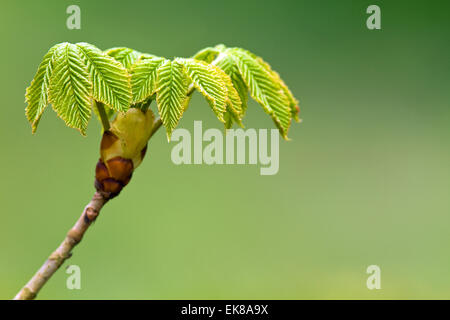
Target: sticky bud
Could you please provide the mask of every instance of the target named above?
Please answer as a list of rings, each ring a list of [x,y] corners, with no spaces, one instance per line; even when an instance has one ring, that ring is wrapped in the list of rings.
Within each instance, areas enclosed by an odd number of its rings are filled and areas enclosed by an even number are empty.
[[[125,113],[119,113],[111,124],[110,130],[105,131],[102,138],[100,149],[100,158],[96,167],[96,177],[95,186],[98,191],[102,191],[110,195],[109,197],[112,198],[118,195],[123,187],[127,185],[131,178],[134,170],[140,165],[146,152],[148,140],[151,134],[154,120],[154,116],[152,110],[147,110],[145,113],[139,109],[131,108]]]

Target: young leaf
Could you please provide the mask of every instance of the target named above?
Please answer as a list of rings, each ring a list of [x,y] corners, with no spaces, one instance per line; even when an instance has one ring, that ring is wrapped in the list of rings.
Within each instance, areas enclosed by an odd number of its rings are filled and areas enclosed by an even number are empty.
[[[232,127],[233,123],[237,123],[241,128],[244,128],[244,125],[242,123],[242,119],[237,116],[235,111],[230,108],[230,105],[227,105],[227,111],[224,115],[225,123],[224,122],[225,128],[225,129],[229,129]]]
[[[229,77],[225,74],[224,74],[227,78],[224,79],[227,85],[227,90],[228,94],[227,101],[227,108],[226,112],[231,113],[233,121],[237,123],[241,127],[243,127],[242,120],[242,114],[243,114],[241,106],[241,102],[239,96],[237,92],[234,88]]]
[[[210,47],[208,47],[196,53],[193,57],[193,59],[197,60],[204,61],[207,63],[212,63],[212,62],[217,56],[220,52],[218,49]]]
[[[272,118],[279,129],[283,137],[287,140],[287,134],[291,121],[291,114],[290,103],[280,86],[269,72],[249,54],[243,50],[237,48],[235,49],[226,49],[236,62],[242,77],[249,89],[251,95],[263,108]]]
[[[205,62],[192,59],[177,59],[176,61],[180,63],[184,66],[184,70],[186,74],[192,82],[194,86],[207,100],[216,115],[221,122],[225,122],[223,116],[226,111],[227,97],[227,90],[226,83],[216,67],[208,64]]]
[[[298,100],[295,98],[290,90],[283,80],[282,80],[280,76],[276,71],[272,70],[271,66],[260,57],[256,56],[257,55],[252,54],[257,61],[268,71],[280,86],[288,100],[289,100],[292,117],[293,117],[298,123],[300,120],[298,116],[299,112]]]
[[[63,44],[57,44],[50,49],[44,57],[33,80],[32,80],[31,84],[26,90],[26,101],[28,104],[26,108],[26,115],[28,120],[32,126],[32,132],[35,133],[39,122],[43,112],[49,103],[48,98],[48,92],[51,78],[53,71],[57,49]]]
[[[130,78],[126,69],[118,62],[113,58],[105,54],[94,46],[87,43],[76,43],[77,46],[80,50],[82,54],[82,58],[87,67],[93,86],[93,96],[96,100],[101,102],[113,109],[117,111],[123,112],[127,111],[130,105],[132,96],[131,89]]]
[[[213,63],[222,70],[228,75],[231,80],[233,88],[235,89],[239,96],[241,104],[241,118],[243,117],[246,111],[248,102],[248,89],[240,74],[239,69],[233,58],[225,53],[221,53]]]
[[[92,86],[89,78],[89,74],[85,65],[83,65],[81,57],[82,53],[79,47],[70,43],[66,43],[57,48],[57,53],[56,61],[50,83],[49,97],[54,109],[60,117],[64,120],[69,127],[77,128],[84,136],[86,133],[87,126],[91,113],[91,98]]]
[[[233,120],[232,113],[228,110],[228,106],[227,108],[227,112],[224,114],[225,124],[224,122],[225,129],[229,129],[232,128],[234,122]]]
[[[165,60],[165,62],[157,69],[157,83],[156,96],[159,113],[162,121],[166,129],[168,139],[170,142],[170,137],[173,130],[177,125],[185,109],[188,98],[187,94],[189,82],[184,72],[182,65],[176,61]]]
[[[232,81],[229,75],[226,74],[222,69],[215,65],[211,64],[212,67],[216,69],[217,73],[221,76],[226,86],[227,92],[226,107],[226,111],[224,115],[225,123],[225,128],[230,129],[234,121],[241,127],[243,127],[242,120],[243,113],[242,104],[240,97],[237,91],[233,85]]]
[[[139,52],[129,48],[123,47],[117,47],[119,48],[114,48],[108,49],[105,53],[110,56],[114,58],[114,59],[122,64],[126,69],[130,70],[132,66],[139,58],[142,54]]]
[[[137,103],[143,101],[155,93],[156,89],[157,74],[157,70],[165,60],[164,58],[155,57],[153,58],[139,59],[133,66],[131,70],[131,84],[133,96],[132,103]]]

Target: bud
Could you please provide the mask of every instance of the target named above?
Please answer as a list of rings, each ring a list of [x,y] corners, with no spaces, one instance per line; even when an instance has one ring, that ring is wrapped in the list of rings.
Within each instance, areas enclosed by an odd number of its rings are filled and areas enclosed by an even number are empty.
[[[111,124],[111,128],[103,133],[100,149],[100,158],[96,167],[96,175],[95,186],[98,191],[108,193],[110,198],[117,196],[125,185],[126,186],[130,180],[133,172],[141,163],[146,152],[148,140],[151,134],[154,120],[154,114],[149,108],[145,113],[139,109],[135,108],[131,108],[125,113],[119,113]]]

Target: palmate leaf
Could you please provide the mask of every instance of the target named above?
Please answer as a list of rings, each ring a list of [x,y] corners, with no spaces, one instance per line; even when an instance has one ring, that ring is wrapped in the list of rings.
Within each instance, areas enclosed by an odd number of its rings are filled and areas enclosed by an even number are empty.
[[[97,48],[87,43],[78,43],[77,45],[82,53],[82,58],[88,69],[93,86],[93,98],[103,103],[116,111],[124,112],[129,108],[131,101],[131,87],[130,78],[128,72],[121,64],[111,57],[105,54]]]
[[[225,125],[227,129],[231,128],[234,121],[241,127],[243,127],[242,121],[245,111],[243,108],[243,104],[241,99],[241,95],[236,88],[230,76],[222,69],[216,65],[212,65],[217,71],[220,74],[226,85],[227,91],[227,107],[225,115],[226,115],[225,120],[226,120]],[[244,83],[242,82],[246,92],[242,91],[243,98],[246,104],[248,94]],[[242,87],[239,89],[242,90]]]
[[[48,99],[48,92],[50,84],[50,79],[52,74],[57,50],[62,44],[58,44],[51,48],[44,57],[33,80],[32,81],[30,87],[27,88],[26,93],[26,101],[28,104],[26,110],[26,115],[28,120],[32,126],[32,132],[34,133],[44,110],[47,106],[49,102]]]
[[[126,111],[129,107],[146,108],[147,103],[156,95],[159,112],[169,138],[187,107],[193,90],[197,89],[207,100],[219,120],[225,123],[227,129],[235,122],[242,126],[241,120],[247,108],[248,92],[273,119],[285,139],[292,119],[298,117],[298,102],[278,74],[261,58],[246,50],[239,48],[228,48],[223,45],[204,49],[190,59],[177,58],[172,61],[126,48],[113,48],[104,53],[96,47],[86,43],[69,44],[63,43],[52,47],[45,56],[26,94],[27,107],[26,114],[34,132],[44,109],[49,102],[53,103],[54,108],[69,126],[78,128],[84,135],[90,115],[92,102],[96,101],[105,105],[107,114],[112,115],[117,111]]]
[[[34,134],[43,111],[49,103],[53,103],[53,108],[69,127],[77,128],[81,133],[85,135],[87,123],[90,117],[92,103],[94,99],[105,104],[107,114],[111,114],[111,109],[118,111],[125,111],[129,108],[131,100],[131,90],[130,77],[127,71],[121,64],[92,45],[85,43],[72,44],[68,43],[63,43],[53,46],[44,57],[32,82],[26,93],[26,100],[27,104],[26,113]]]
[[[210,63],[220,68],[230,79],[235,92],[237,92],[239,96],[240,104],[242,110],[241,117],[244,115],[247,108],[248,98],[248,89],[240,74],[236,63],[233,58],[229,55],[225,53],[226,46],[222,45],[219,45],[215,47],[209,47],[202,50],[197,53],[193,58],[197,60],[206,61],[204,62]]]
[[[204,62],[192,59],[176,59],[176,61],[184,66],[184,71],[192,82],[194,86],[207,100],[217,117],[222,122],[226,122],[223,116],[226,111],[227,99],[227,85],[220,71],[215,67]]]
[[[132,65],[138,60],[142,53],[132,49],[124,47],[115,47],[109,49],[105,51],[106,54],[122,64],[129,72]],[[115,114],[115,110],[110,108],[104,108],[106,115],[109,120],[112,119]],[[98,109],[94,106],[93,110],[99,121],[102,122],[101,117],[98,112]]]
[[[207,63],[212,63],[220,53],[219,49],[211,47],[208,47],[196,53],[193,57],[193,59],[204,61]]]
[[[141,57],[142,53],[139,52],[129,48],[123,47],[119,47],[115,48],[112,48],[105,51],[106,54],[112,57],[117,61],[121,63],[126,69],[131,70],[131,68],[136,61]]]
[[[227,90],[227,104],[226,113],[230,113],[231,114],[231,118],[235,122],[241,127],[243,127],[242,120],[243,111],[242,110],[241,101],[239,96],[237,92],[234,88],[229,77],[225,74],[224,75],[224,80],[226,84]]]
[[[76,45],[65,43],[57,48],[56,57],[56,62],[53,72],[50,83],[49,97],[54,109],[57,113],[66,123],[70,127],[79,129],[82,134],[85,135],[87,126],[91,113],[91,99],[92,85],[89,78],[89,74],[86,66],[82,64],[81,54],[81,49]]]
[[[216,65],[220,68],[231,78],[233,86],[238,93],[241,100],[243,113],[246,111],[249,91],[252,97],[263,107],[264,111],[270,115],[279,129],[283,137],[287,139],[287,134],[292,118],[298,119],[298,102],[278,74],[270,68],[270,66],[259,57],[248,51],[240,48],[228,48],[223,45],[219,45],[214,48],[210,47],[202,50],[193,57]],[[227,115],[227,126],[233,122],[233,118]]]
[[[243,49],[239,49],[244,51],[250,55],[257,61],[271,74],[273,78],[280,86],[284,93],[288,99],[289,100],[292,117],[298,122],[300,121],[299,116],[298,118],[299,110],[299,103],[297,99],[295,98],[293,94],[277,72],[273,70],[272,70],[271,66],[260,57],[259,57],[252,53],[246,50]]]
[[[145,100],[156,92],[157,75],[157,71],[160,66],[164,63],[166,59],[158,57],[151,57],[142,59],[140,59],[132,66],[131,71],[131,83],[132,91],[133,95],[132,102],[135,103],[141,102]]]
[[[248,90],[247,86],[243,80],[241,75],[240,75],[238,67],[233,58],[228,55],[223,53],[223,54],[219,55],[216,60],[215,65],[225,72],[229,77],[232,83],[233,88],[235,89],[238,94],[240,99],[242,112],[241,113],[242,118],[246,112],[248,101]]]
[[[289,106],[290,104],[286,96],[280,86],[267,70],[250,55],[243,50],[239,49],[228,49],[232,57],[235,61],[242,77],[249,89],[252,98],[255,99],[272,118],[279,129],[282,136],[287,140],[287,134],[291,121],[291,110]]]
[[[242,122],[242,120],[236,113],[233,109],[231,109],[230,105],[227,105],[227,111],[224,115],[225,123],[224,122],[225,128],[225,129],[229,129],[232,128],[233,124],[236,123],[242,128],[244,128],[244,126]]]
[[[169,142],[173,130],[177,125],[182,115],[186,108],[189,97],[187,95],[188,91],[189,81],[183,69],[183,65],[176,61],[165,60],[165,62],[157,69],[157,81],[156,98],[159,112],[162,122],[166,129]]]

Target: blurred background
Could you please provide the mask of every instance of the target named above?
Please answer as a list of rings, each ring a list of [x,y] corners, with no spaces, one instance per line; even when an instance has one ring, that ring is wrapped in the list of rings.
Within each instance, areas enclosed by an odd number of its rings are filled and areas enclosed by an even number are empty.
[[[169,156],[174,143],[168,144],[163,129],[151,140],[146,158],[121,196],[108,203],[71,258],[37,296],[42,299],[334,299],[450,298],[450,130],[449,1],[234,1],[21,1],[3,1],[0,19],[2,46],[0,53],[2,106],[0,110],[1,174],[0,195],[0,299],[11,299],[59,244],[93,194],[94,169],[99,153],[100,125],[93,117],[86,138],[66,127],[49,106],[34,136],[24,114],[24,93],[46,51],[57,42],[89,42],[102,49],[124,46],[166,57],[190,56],[203,47],[219,44],[244,47],[263,57],[278,71],[300,101],[302,124],[293,124],[290,131],[291,142],[280,141],[280,169],[276,176],[260,176],[258,165],[174,165]],[[193,129],[193,120],[203,120],[203,128],[221,127],[203,98],[196,93],[179,127]],[[246,128],[274,128],[273,123],[253,101],[244,120]],[[65,267],[73,263],[81,267],[81,290],[67,290]],[[66,29],[66,8],[74,3],[81,7],[81,30]],[[366,8],[373,3],[381,7],[382,30],[368,30]],[[366,268],[373,263],[381,268],[381,290],[366,289]]]

